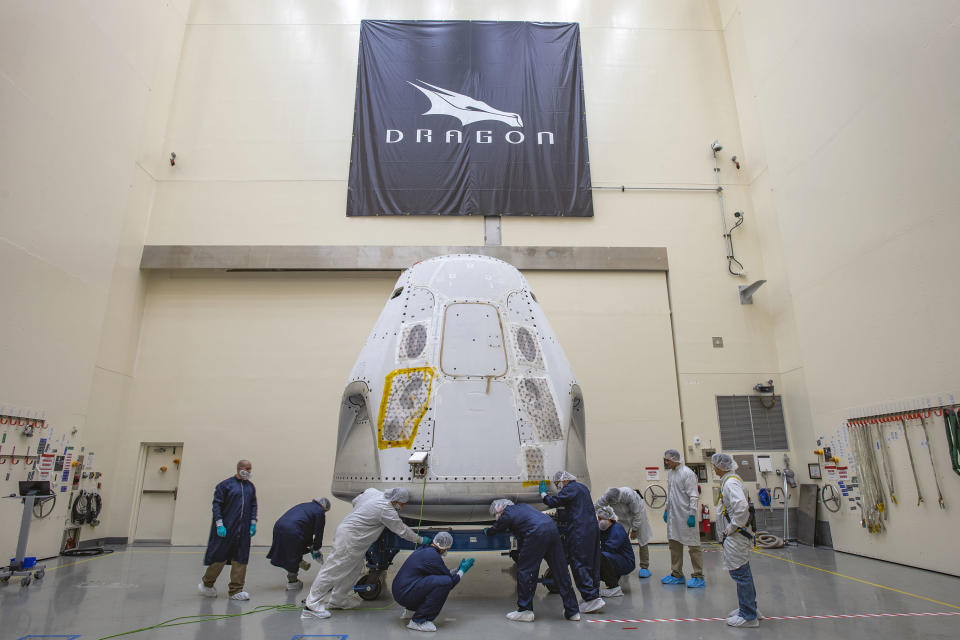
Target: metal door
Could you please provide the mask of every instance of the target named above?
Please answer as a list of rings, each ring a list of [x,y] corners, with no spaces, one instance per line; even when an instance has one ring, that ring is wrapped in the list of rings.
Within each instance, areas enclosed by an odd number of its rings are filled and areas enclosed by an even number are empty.
[[[171,539],[178,485],[180,462],[182,455],[182,444],[173,445],[145,445],[146,451],[139,511],[134,540],[138,542],[165,542],[169,543]]]

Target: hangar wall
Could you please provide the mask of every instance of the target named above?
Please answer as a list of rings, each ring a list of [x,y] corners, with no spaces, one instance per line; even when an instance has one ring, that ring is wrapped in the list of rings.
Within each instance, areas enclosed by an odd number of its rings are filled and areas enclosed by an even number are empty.
[[[960,397],[956,324],[960,303],[955,295],[956,239],[960,230],[953,176],[957,156],[960,89],[951,80],[960,51],[960,8],[954,1],[907,5],[899,2],[807,3],[799,5],[748,0],[720,0],[719,5],[744,144],[743,155],[751,200],[758,213],[767,277],[788,285],[766,286],[764,301],[773,320],[784,387],[797,400],[788,403],[794,444],[808,456],[817,438],[841,431],[846,418],[911,408],[916,401],[955,403]],[[837,549],[960,575],[960,560],[947,533],[960,525],[960,479],[950,470],[942,418],[934,416],[928,429],[947,508],[940,510],[922,429],[917,422],[908,425],[925,502],[920,507],[902,433],[890,445],[899,504],[890,508],[887,533],[872,536],[859,526],[859,514],[845,507],[829,520]],[[887,434],[901,430],[897,424],[885,426]]]
[[[349,2],[193,3],[166,138],[179,163],[161,169],[146,244],[365,244],[374,245],[483,244],[483,223],[475,218],[345,218],[345,205],[360,18],[401,19],[573,20],[581,22],[587,119],[594,186],[710,186],[714,179],[710,142],[719,137],[725,146],[722,169],[728,213],[743,208],[749,218],[735,240],[750,281],[766,277],[745,181],[728,159],[740,150],[739,126],[717,6],[702,2],[587,3],[575,9],[550,2],[457,3],[440,7],[412,1],[365,5]],[[277,515],[291,503],[329,489],[334,411],[347,374],[392,285],[392,276],[270,275],[217,274],[193,278],[157,273],[149,281],[135,387],[126,413],[123,475],[129,474],[137,442],[160,439],[164,425],[176,431],[162,441],[186,441],[182,481],[200,495],[178,500],[174,543],[202,543],[209,527],[208,494],[241,454],[252,456],[265,517]],[[677,387],[682,390],[687,434],[719,448],[715,394],[750,394],[753,384],[772,378],[781,385],[772,323],[763,305],[740,306],[736,286],[745,282],[727,274],[717,195],[709,192],[626,192],[597,190],[594,219],[503,219],[504,245],[665,246],[669,254],[670,274],[527,273],[580,379],[588,413],[588,452],[595,483],[645,487],[643,466],[659,466],[664,447],[682,447]],[[265,372],[261,377],[222,349],[244,332],[256,330],[270,372],[292,363],[298,374],[287,388]],[[264,429],[266,405],[243,418],[235,401],[268,392],[278,398],[283,418]],[[125,535],[135,497],[131,488],[111,517],[111,528]],[[186,430],[186,407],[168,406],[184,393],[205,427]],[[197,374],[184,374],[176,359],[197,352],[204,361]],[[677,338],[678,385],[674,370],[668,296]],[[197,336],[193,324],[175,320],[181,312],[201,325],[220,325]],[[338,524],[348,507],[335,501],[330,524]],[[650,520],[659,539],[666,539],[663,524],[656,512]],[[203,384],[180,381],[181,376],[204,375]],[[724,336],[724,349],[713,349],[712,336]],[[210,301],[228,305],[230,313],[219,312]]]
[[[163,143],[190,1],[134,2],[5,2],[0,5],[0,268],[0,294],[7,308],[0,319],[0,413],[45,416],[48,427],[29,438],[4,425],[6,440],[0,447],[0,495],[17,491],[16,481],[26,477],[24,461],[12,466],[11,451],[36,453],[37,441],[53,432],[55,439],[97,455],[96,468],[103,473],[105,500],[110,505],[118,479],[112,476],[116,431],[121,427],[122,409],[138,340],[142,288],[139,261],[155,186],[156,166],[165,161]],[[30,551],[50,555],[59,552],[70,492],[60,494],[54,515],[33,525]],[[22,507],[16,500],[1,500],[0,505],[0,547],[14,551]],[[81,535],[84,540],[114,534],[87,526]],[[94,488],[95,483],[83,481],[83,488]]]

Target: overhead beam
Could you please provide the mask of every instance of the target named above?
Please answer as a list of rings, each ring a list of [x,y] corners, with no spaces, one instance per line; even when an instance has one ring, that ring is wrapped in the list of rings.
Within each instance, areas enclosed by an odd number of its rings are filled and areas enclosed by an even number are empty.
[[[327,271],[348,270],[396,271],[406,269],[417,261],[441,255],[470,253],[500,258],[521,270],[667,271],[666,247],[587,247],[553,246],[398,246],[316,245],[145,245],[139,267],[143,270],[294,271],[307,270]]]

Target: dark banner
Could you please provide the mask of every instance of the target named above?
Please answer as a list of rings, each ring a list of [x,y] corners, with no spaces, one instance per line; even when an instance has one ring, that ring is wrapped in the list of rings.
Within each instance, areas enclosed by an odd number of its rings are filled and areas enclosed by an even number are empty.
[[[347,209],[347,216],[396,215],[498,215],[593,216],[593,211],[585,119],[579,29],[576,23],[393,21],[362,21],[359,60]]]

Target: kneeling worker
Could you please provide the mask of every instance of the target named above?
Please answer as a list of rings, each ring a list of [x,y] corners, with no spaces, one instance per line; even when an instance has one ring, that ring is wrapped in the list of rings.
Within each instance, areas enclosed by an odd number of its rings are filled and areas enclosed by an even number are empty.
[[[406,627],[413,630],[431,632],[437,630],[433,622],[439,614],[450,592],[459,582],[461,578],[474,564],[474,558],[466,558],[461,561],[457,571],[449,571],[442,559],[454,542],[452,535],[447,532],[440,532],[433,539],[430,545],[416,550],[409,556],[400,569],[391,585],[394,600],[405,608],[402,619],[412,618]]]
[[[599,571],[601,580],[607,585],[606,589],[600,588],[601,597],[619,597],[624,595],[619,583],[621,576],[630,574],[636,566],[632,547],[626,531],[622,525],[617,522],[617,517],[612,507],[607,506],[598,508],[596,512],[600,531],[601,554]]]
[[[274,525],[272,545],[266,557],[270,560],[272,565],[285,569],[287,573],[287,590],[300,590],[304,585],[298,578],[298,572],[300,568],[308,569],[310,565],[301,559],[308,550],[315,560],[322,560],[320,551],[325,527],[325,513],[331,509],[331,502],[325,497],[318,497],[309,502],[298,504],[291,508],[278,519]]]
[[[301,619],[330,617],[329,608],[348,609],[357,606],[362,601],[354,594],[353,586],[360,575],[365,563],[365,553],[371,544],[376,541],[386,527],[403,539],[420,544],[428,544],[430,539],[411,530],[401,519],[399,511],[411,498],[406,488],[396,487],[384,492],[370,487],[352,501],[354,508],[343,520],[336,530],[331,553],[316,577],[302,609]]]

